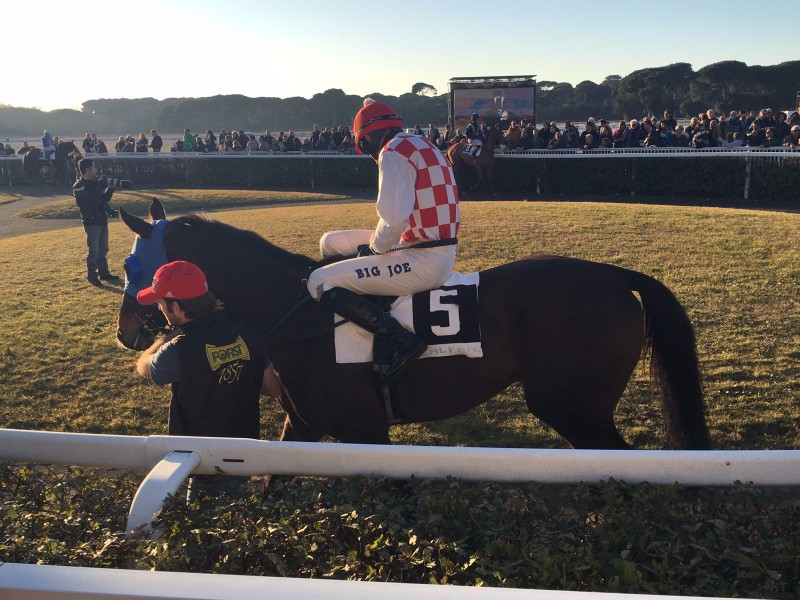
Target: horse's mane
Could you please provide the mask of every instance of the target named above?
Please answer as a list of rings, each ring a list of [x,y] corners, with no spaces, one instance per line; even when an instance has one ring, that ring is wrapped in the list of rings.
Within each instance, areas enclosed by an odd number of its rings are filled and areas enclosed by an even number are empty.
[[[290,252],[268,241],[253,231],[244,230],[200,215],[192,214],[173,219],[169,225],[169,233],[170,241],[175,240],[180,244],[182,236],[179,232],[192,231],[200,240],[209,253],[214,252],[216,247],[220,246],[228,256],[237,255],[254,259],[260,256],[267,256],[287,266],[302,269],[315,265],[315,261],[307,256]]]

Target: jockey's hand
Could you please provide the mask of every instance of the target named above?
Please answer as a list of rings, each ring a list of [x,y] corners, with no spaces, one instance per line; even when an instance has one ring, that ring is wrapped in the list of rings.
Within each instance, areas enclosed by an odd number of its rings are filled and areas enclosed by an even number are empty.
[[[356,257],[362,257],[375,255],[375,252],[371,248],[369,244],[362,244],[357,246],[357,252]]]

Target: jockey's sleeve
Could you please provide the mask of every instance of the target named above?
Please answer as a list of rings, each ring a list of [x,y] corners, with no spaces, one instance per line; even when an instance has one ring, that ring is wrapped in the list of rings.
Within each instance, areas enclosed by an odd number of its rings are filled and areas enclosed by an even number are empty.
[[[403,233],[407,228],[408,222],[393,226],[381,218],[376,228],[371,237],[370,246],[372,250],[380,254],[388,252],[393,246],[399,242]]]
[[[399,242],[403,232],[407,229],[409,218],[414,208],[415,202],[415,189],[417,174],[416,168],[407,158],[395,151],[390,150],[382,152],[379,163],[379,188],[376,208],[380,219],[375,231],[372,236],[370,245],[374,251],[385,253],[395,244]]]

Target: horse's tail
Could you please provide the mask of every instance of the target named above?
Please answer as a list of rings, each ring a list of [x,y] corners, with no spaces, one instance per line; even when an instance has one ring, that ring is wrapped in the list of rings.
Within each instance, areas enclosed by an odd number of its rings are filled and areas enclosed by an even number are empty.
[[[625,269],[615,268],[625,279],[631,288],[639,293],[644,313],[645,341],[643,348],[644,359],[649,357],[651,377],[661,391],[663,412],[665,416],[668,441],[672,447],[694,450],[711,449],[711,441],[705,418],[702,383],[696,348],[696,342],[693,327],[684,309],[671,291],[659,281],[641,273]]]

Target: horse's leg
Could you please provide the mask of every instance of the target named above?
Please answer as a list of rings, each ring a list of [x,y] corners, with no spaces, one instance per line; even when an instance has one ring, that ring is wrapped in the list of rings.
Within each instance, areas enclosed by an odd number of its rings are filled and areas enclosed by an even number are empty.
[[[322,434],[314,430],[310,427],[296,415],[287,413],[283,430],[280,437],[280,441],[290,441],[317,442],[322,438]],[[283,475],[273,475],[267,474],[264,478],[262,489],[262,496],[264,500],[274,487],[276,482],[280,479],[290,479],[290,477]]]
[[[317,442],[322,438],[322,434],[314,430],[298,417],[287,413],[283,430],[280,437],[280,441],[292,441]]]
[[[614,411],[639,360],[642,345],[641,314],[638,304],[620,314],[597,299],[594,307],[587,307],[585,301],[566,307],[578,329],[569,329],[570,325],[565,323],[556,328],[564,332],[558,339],[550,338],[549,342],[527,354],[522,361],[524,376],[522,380],[526,402],[531,412],[554,429],[575,448],[625,449],[629,446],[619,433],[614,422]],[[631,294],[630,303],[637,301]]]
[[[525,399],[531,413],[554,429],[557,433],[567,440],[573,448],[584,449],[626,449],[630,447],[618,431],[614,422],[614,411],[622,392],[617,389],[596,389],[591,392],[578,386],[573,386],[567,381],[552,381],[548,378],[530,379],[523,383]],[[590,392],[591,404],[587,403],[587,396]],[[581,380],[580,374],[575,374],[571,376]]]
[[[481,185],[483,178],[483,170],[479,163],[476,161],[474,167],[476,174],[476,183],[472,186],[471,190],[475,191],[479,189]]]

